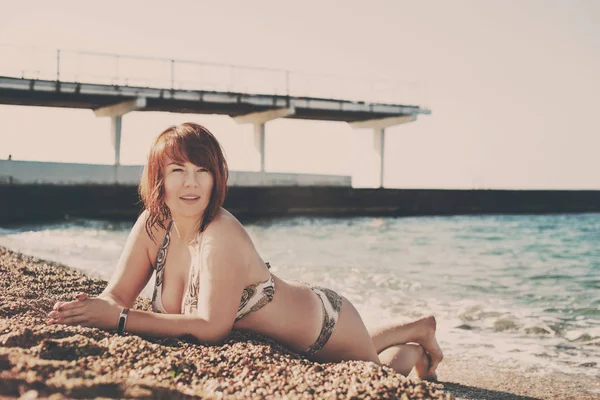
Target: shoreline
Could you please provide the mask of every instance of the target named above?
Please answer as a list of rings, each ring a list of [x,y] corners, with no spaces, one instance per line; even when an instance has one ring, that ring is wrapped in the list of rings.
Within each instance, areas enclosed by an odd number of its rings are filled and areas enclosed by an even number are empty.
[[[600,399],[600,383],[590,376],[551,373],[543,376],[518,374],[494,364],[493,359],[483,363],[467,356],[459,358],[445,358],[437,371],[442,382],[433,384],[405,378],[390,369],[365,362],[347,362],[336,364],[319,364],[303,359],[268,338],[243,332],[233,332],[222,346],[206,346],[183,340],[146,338],[134,335],[119,335],[93,328],[45,325],[44,317],[57,299],[69,300],[80,289],[97,296],[104,288],[106,281],[90,278],[70,267],[24,255],[0,246],[0,352],[0,397],[17,398],[26,393],[33,398],[80,398],[85,397],[130,398],[271,397],[307,398],[357,397],[392,398],[456,399]],[[150,310],[150,300],[141,298],[136,301],[135,309]]]

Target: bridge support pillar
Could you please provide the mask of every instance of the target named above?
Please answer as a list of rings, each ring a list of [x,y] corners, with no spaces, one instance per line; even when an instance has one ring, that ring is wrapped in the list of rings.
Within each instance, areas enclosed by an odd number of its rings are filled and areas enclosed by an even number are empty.
[[[266,141],[265,134],[265,128],[266,122],[279,118],[281,118],[295,114],[295,110],[292,106],[291,108],[280,108],[257,112],[233,117],[234,121],[239,124],[252,123],[254,127],[254,145],[260,159],[260,172],[265,172],[265,145]]]
[[[384,176],[384,170],[385,140],[385,128],[373,128],[373,140],[374,150],[379,162],[379,167],[380,171],[379,176],[379,188],[383,188]]]
[[[122,116],[129,112],[137,110],[146,107],[146,98],[139,98],[127,101],[102,107],[94,110],[95,117],[111,117],[111,137],[115,151],[114,164],[116,166],[120,165],[120,150],[121,142],[122,120]]]
[[[113,143],[114,151],[115,151],[114,156],[114,165],[120,165],[120,153],[121,137],[122,117],[121,115],[117,116],[111,117],[111,135]]]
[[[254,143],[255,149],[258,153],[260,157],[260,172],[265,172],[265,122],[261,123],[254,123]]]
[[[373,135],[373,147],[379,166],[379,188],[384,188],[384,174],[385,134],[385,129],[389,127],[415,121],[417,118],[417,114],[412,114],[410,115],[402,116],[368,120],[349,123],[350,126],[355,129],[372,129]]]

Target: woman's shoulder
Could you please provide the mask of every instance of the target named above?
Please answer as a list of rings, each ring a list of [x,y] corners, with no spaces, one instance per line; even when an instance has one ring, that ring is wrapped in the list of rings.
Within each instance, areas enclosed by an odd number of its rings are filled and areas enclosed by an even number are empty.
[[[233,234],[238,234],[245,230],[241,224],[236,217],[222,207],[219,211],[208,225],[205,230],[205,234],[210,235],[220,234],[224,233]]]
[[[251,240],[245,229],[238,219],[229,212],[222,207],[206,228],[203,234],[206,239],[218,241],[227,241],[231,246],[232,244],[239,245],[246,243],[251,243]]]

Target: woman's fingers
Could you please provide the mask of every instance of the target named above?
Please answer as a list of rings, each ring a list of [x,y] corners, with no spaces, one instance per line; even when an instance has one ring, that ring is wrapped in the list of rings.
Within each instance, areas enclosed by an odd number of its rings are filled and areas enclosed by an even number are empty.
[[[84,308],[87,303],[88,296],[85,292],[80,292],[74,296],[75,300],[68,302],[59,301],[53,306],[53,310],[47,314],[48,318],[47,324],[57,324],[55,323],[70,325],[78,325],[87,326],[88,319],[84,314],[85,309]]]
[[[64,302],[56,309],[54,310],[60,312],[68,309],[84,307],[86,303],[84,301],[74,300],[75,301],[68,302]]]
[[[76,301],[74,302],[66,303],[59,307],[59,308],[52,311],[47,314],[48,317],[54,319],[58,319],[66,316],[70,316],[82,314],[84,310],[85,303]]]
[[[64,315],[59,315],[51,317],[46,321],[48,325],[56,324],[77,325],[83,325],[81,322],[87,322],[89,317],[84,314],[80,314],[72,315],[67,316],[63,314]]]
[[[87,317],[83,315],[77,315],[75,316],[65,317],[60,323],[67,325],[71,325],[71,326],[75,325],[88,326],[87,321]]]
[[[88,299],[88,295],[83,292],[77,293],[79,294],[74,295],[74,300],[70,302],[61,301],[57,301],[53,306],[53,310],[61,311],[61,310],[65,305],[70,304],[77,302],[83,301],[87,299]]]
[[[75,325],[86,326],[90,326],[87,316],[82,314],[78,315],[55,319],[51,319],[47,321],[47,325],[57,324],[61,324],[75,326]]]

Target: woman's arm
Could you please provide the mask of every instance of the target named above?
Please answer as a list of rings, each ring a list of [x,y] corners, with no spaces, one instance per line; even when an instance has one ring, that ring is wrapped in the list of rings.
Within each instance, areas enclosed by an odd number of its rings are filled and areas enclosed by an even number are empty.
[[[161,337],[172,337],[177,338],[190,334],[203,343],[214,344],[220,342],[227,337],[231,329],[228,324],[220,325],[193,314],[163,314],[134,310],[130,309],[124,331],[136,334]],[[98,328],[110,331],[116,331],[120,314],[124,307],[107,298],[88,298],[85,293],[80,293],[74,301],[62,304],[59,309],[54,310],[48,314],[49,319],[48,324],[78,325]]]
[[[198,246],[193,250],[197,253],[193,259],[202,261],[200,268],[200,283],[197,293],[190,294],[198,299],[198,308],[191,314],[162,314],[133,310],[129,311],[125,331],[137,334],[164,337],[179,337],[190,334],[203,343],[217,343],[225,339],[233,327],[248,271],[248,262],[253,246],[239,223],[227,219],[213,221],[206,230],[202,239],[202,249]],[[63,304],[48,314],[49,324],[58,323],[70,325],[78,325],[95,327],[107,330],[116,330],[120,313],[123,308],[122,304],[108,296],[103,296],[96,298],[89,298],[84,294],[80,294],[75,301]]]
[[[202,318],[196,315],[188,314],[163,314],[134,310],[130,310],[125,328],[126,332],[143,335],[147,335],[161,337],[172,337],[177,338],[188,335],[191,335],[202,343],[211,344],[216,344],[222,342],[228,335],[232,327],[221,327]]]
[[[248,275],[250,261],[254,248],[249,237],[239,222],[232,218],[216,218],[207,228],[203,234],[201,242],[194,250],[196,254],[192,258],[200,261],[199,285],[197,285],[197,293],[190,293],[191,296],[196,296],[197,302],[197,315],[223,329],[229,331],[233,327]]]
[[[196,253],[191,260],[201,260],[201,265],[193,267],[200,268],[199,285],[188,285],[197,288],[197,293],[190,293],[191,297],[196,297],[198,308],[190,314],[158,314],[134,310],[130,311],[125,330],[132,333],[157,335],[163,337],[179,337],[190,333],[201,342],[211,344],[220,342],[227,337],[233,327],[248,273],[249,259],[253,247],[249,238],[239,223],[235,220],[219,218],[213,221],[203,234],[201,241],[194,249]],[[115,324],[118,318],[114,318]]]
[[[146,220],[148,216],[148,212],[144,211],[138,218],[129,235],[115,271],[107,286],[100,296],[111,299],[125,307],[132,307],[135,301],[151,277],[153,272],[152,266],[149,254],[149,249],[153,243],[145,229]]]

